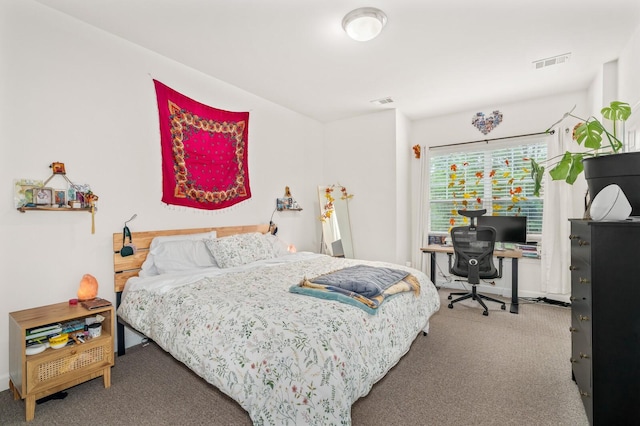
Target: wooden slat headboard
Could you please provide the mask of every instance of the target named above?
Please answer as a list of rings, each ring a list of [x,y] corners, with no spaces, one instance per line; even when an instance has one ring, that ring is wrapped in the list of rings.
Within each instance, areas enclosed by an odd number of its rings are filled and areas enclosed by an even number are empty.
[[[113,234],[113,243],[114,283],[114,289],[116,293],[123,291],[126,282],[128,278],[138,275],[141,267],[147,256],[151,242],[155,236],[161,236],[201,233],[216,231],[218,237],[223,237],[238,234],[256,232],[267,233],[269,229],[269,224],[203,228],[133,232],[131,233],[133,243],[136,247],[136,253],[130,256],[123,257],[119,254],[123,243],[123,236],[122,232]]]

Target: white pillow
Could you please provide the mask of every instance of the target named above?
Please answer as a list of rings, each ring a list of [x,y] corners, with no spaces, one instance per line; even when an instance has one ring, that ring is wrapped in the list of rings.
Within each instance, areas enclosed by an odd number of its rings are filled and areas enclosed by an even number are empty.
[[[260,260],[273,258],[274,254],[273,247],[263,234],[259,233],[247,233],[214,239],[204,241],[206,245],[215,259],[219,267],[224,268],[234,267],[243,265]]]
[[[213,257],[205,244],[205,240],[180,240],[176,241],[169,241],[159,244],[154,250],[154,264],[160,274],[217,266]]]
[[[151,242],[149,252],[146,259],[141,266],[141,270],[138,275],[141,277],[145,277],[159,275],[159,272],[155,264],[154,258],[155,256],[155,251],[159,245],[165,242],[176,241],[188,241],[212,239],[217,237],[217,231],[209,231],[211,232],[192,234],[184,234],[155,237]]]
[[[264,234],[264,238],[271,244],[273,251],[275,257],[279,257],[290,254],[288,249],[288,245],[278,237],[269,233],[268,234]]]

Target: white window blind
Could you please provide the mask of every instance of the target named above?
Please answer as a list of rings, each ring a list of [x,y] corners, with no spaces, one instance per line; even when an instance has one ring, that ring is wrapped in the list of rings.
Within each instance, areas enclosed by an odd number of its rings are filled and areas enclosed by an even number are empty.
[[[457,209],[487,209],[487,214],[527,216],[527,233],[531,236],[539,236],[542,232],[543,197],[533,197],[533,181],[530,176],[530,158],[546,158],[546,143],[543,138],[531,138],[518,142],[473,145],[452,148],[432,149],[430,153],[429,199],[430,207],[430,232],[448,232],[451,227],[466,224],[467,219],[457,214]]]

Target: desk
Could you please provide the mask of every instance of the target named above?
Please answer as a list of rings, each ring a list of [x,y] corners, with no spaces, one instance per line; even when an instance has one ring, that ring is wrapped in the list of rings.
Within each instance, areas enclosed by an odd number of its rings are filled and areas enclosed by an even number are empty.
[[[522,257],[522,252],[519,250],[504,250],[498,251],[494,251],[494,256],[498,258],[510,258],[512,267],[512,291],[510,311],[511,313],[518,314],[518,310],[519,306],[518,301],[518,259]],[[419,249],[424,253],[430,254],[430,263],[431,279],[433,284],[436,285],[436,254],[438,253],[453,254],[454,251],[452,246],[435,245],[427,245],[429,246]]]

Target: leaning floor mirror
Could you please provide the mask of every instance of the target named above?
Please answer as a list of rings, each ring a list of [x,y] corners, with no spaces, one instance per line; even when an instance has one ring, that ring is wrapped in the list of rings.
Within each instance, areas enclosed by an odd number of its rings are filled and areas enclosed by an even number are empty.
[[[322,223],[322,237],[321,252],[336,257],[354,258],[354,251],[353,247],[348,204],[353,195],[348,193],[345,187],[338,185],[331,185],[329,186],[318,186],[318,192],[320,203],[320,219]]]

